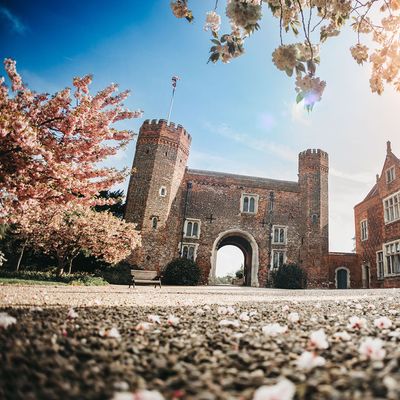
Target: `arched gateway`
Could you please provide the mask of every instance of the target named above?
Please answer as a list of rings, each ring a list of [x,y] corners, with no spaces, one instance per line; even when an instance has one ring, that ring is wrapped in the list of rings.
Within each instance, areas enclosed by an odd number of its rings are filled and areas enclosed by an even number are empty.
[[[217,253],[219,249],[227,245],[232,245],[238,247],[243,252],[244,258],[244,263],[245,285],[248,286],[258,287],[259,285],[258,279],[259,257],[258,245],[253,236],[247,232],[237,229],[233,229],[220,233],[214,242],[211,255],[211,266],[209,280],[211,284],[215,282],[216,278],[216,273]]]

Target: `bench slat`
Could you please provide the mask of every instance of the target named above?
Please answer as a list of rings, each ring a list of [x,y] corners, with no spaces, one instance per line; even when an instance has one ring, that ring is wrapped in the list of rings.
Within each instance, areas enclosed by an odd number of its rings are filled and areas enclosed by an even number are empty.
[[[160,281],[161,280],[156,280],[140,279],[135,279],[135,283],[159,283]]]

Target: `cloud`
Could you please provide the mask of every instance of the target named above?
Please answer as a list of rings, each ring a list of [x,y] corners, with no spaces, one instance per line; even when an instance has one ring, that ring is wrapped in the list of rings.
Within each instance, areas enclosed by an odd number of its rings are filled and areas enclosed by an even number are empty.
[[[290,115],[293,122],[299,123],[306,126],[310,126],[311,125],[311,121],[310,116],[304,108],[304,107],[303,103],[293,103],[288,105],[288,107],[290,111]]]
[[[21,35],[22,35],[27,31],[27,27],[23,24],[21,20],[9,10],[7,8],[0,6],[0,17],[3,17],[3,19],[7,20],[11,26],[12,30],[17,33]]]
[[[261,139],[244,134],[235,131],[225,124],[221,124],[216,126],[207,123],[206,128],[212,132],[221,136],[228,138],[237,142],[245,146],[254,150],[260,151],[267,154],[274,154],[279,158],[283,160],[293,162],[297,162],[297,153],[288,147],[280,144],[269,141],[270,140]]]

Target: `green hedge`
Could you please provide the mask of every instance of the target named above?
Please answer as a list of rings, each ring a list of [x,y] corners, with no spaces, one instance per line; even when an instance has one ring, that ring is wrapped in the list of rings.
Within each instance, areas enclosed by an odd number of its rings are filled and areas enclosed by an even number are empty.
[[[177,258],[169,263],[165,268],[162,274],[162,283],[172,285],[187,285],[192,286],[196,285],[200,282],[201,278],[201,270],[199,266],[193,261],[185,258]]]
[[[92,286],[107,285],[108,283],[101,277],[96,276],[84,273],[78,273],[67,275],[59,276],[53,272],[33,271],[14,271],[0,270],[0,278],[13,278],[27,280],[31,280],[53,282],[57,282],[69,284],[74,285],[81,285]]]
[[[273,284],[275,288],[290,289],[303,289],[307,287],[307,275],[305,270],[296,264],[288,264],[280,267],[272,273]]]

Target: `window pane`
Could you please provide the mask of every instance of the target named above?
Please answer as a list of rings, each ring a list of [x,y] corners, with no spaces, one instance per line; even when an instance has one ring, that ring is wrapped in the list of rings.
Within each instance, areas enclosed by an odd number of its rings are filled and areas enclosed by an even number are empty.
[[[186,235],[188,237],[192,236],[192,222],[188,222],[187,224]]]
[[[285,242],[284,233],[285,235],[285,230],[282,228],[280,228],[280,236],[279,241],[280,243],[284,243]]]
[[[277,243],[278,242],[279,230],[280,229],[276,228],[274,230],[274,240],[273,238],[274,243]]]
[[[182,254],[183,258],[188,258],[188,247],[186,246],[183,247],[183,252]]]
[[[152,225],[155,230],[157,227],[157,219],[158,218],[154,217],[152,222],[154,223]]]
[[[249,213],[250,212],[255,212],[255,200],[252,196],[250,199]]]
[[[284,262],[284,254],[283,252],[279,252],[279,266],[282,266]]]
[[[190,246],[189,249],[188,253],[188,257],[187,257],[188,259],[193,260],[194,258],[194,246]]]
[[[249,199],[248,197],[244,197],[243,202],[243,210],[244,212],[248,212],[249,210]]]
[[[192,236],[197,237],[198,235],[198,223],[196,222],[194,223],[193,224],[193,232]]]

